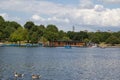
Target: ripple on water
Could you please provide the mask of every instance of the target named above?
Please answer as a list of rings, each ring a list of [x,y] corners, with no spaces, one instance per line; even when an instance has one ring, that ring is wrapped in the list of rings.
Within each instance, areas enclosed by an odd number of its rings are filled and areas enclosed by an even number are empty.
[[[34,74],[38,74],[42,75],[41,79],[39,80],[119,80],[120,78],[120,53],[119,55],[120,50],[115,48],[109,49],[99,49],[79,48],[66,49],[62,48],[13,48],[15,47],[11,48],[7,47],[9,48],[5,48],[2,51],[0,47],[0,80],[14,80],[14,76],[13,72],[15,71],[20,73],[24,73],[25,75],[23,79],[20,78],[19,80],[31,80],[31,75]]]

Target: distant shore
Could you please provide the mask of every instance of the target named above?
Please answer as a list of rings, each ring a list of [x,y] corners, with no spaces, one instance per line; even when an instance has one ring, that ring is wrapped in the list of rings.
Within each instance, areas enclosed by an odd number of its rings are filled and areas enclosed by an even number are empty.
[[[0,47],[45,47],[41,44],[32,44],[28,43],[20,44],[6,43],[4,43],[0,42]],[[120,44],[113,44],[115,45],[109,44],[101,44],[103,45],[99,44],[98,47],[103,48],[120,48]],[[87,46],[86,45],[86,47],[87,47]]]
[[[99,44],[99,47],[112,48],[120,48],[120,44],[113,44],[115,45],[111,44]]]
[[[120,46],[108,46],[105,48],[120,48]]]

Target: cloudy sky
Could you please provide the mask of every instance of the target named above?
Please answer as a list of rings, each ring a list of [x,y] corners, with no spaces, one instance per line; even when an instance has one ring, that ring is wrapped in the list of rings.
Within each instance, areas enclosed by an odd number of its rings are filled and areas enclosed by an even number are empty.
[[[16,21],[22,25],[23,25],[27,22],[25,21],[32,21],[36,24],[38,25],[42,24],[44,25],[51,24],[55,24],[61,30],[67,31],[72,29],[73,25],[75,27],[75,31],[79,31],[83,30],[94,31],[98,30],[105,31],[109,30],[116,31],[120,31],[120,0],[0,0],[0,15],[3,16],[5,20]]]

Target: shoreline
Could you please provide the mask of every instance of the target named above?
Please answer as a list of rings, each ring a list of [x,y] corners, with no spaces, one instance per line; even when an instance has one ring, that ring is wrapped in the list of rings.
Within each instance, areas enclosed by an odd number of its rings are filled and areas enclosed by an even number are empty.
[[[43,45],[45,44],[38,44],[40,43],[34,44],[28,43],[20,44],[16,44],[8,43],[4,43],[0,42],[0,47],[48,47]],[[99,43],[98,47],[95,48],[120,48],[120,44],[114,44],[116,45],[108,44],[101,45]],[[70,46],[72,47],[85,48],[91,48],[87,46],[80,46],[82,47],[74,46]],[[65,47],[63,46],[56,46],[59,47]],[[47,46],[50,47],[52,46]]]

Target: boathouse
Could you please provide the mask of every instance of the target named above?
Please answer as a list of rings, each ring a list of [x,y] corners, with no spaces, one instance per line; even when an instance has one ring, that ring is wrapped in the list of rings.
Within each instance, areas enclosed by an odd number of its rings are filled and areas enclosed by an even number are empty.
[[[50,47],[63,47],[67,45],[74,47],[82,47],[86,44],[84,42],[78,41],[50,41],[49,44]]]

